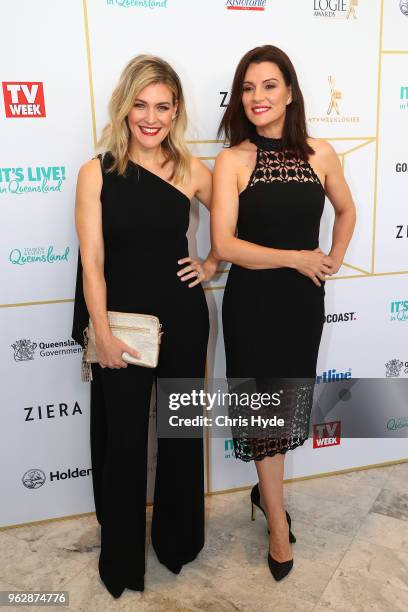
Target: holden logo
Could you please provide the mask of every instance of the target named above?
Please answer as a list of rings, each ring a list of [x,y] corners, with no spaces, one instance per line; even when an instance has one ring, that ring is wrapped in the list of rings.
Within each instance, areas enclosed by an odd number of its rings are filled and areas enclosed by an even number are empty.
[[[385,364],[386,368],[386,377],[399,377],[403,368],[405,363],[398,359],[392,359]],[[404,371],[404,373],[408,373],[408,367],[406,367]],[[405,364],[407,366],[408,364]]]
[[[34,359],[34,353],[38,343],[32,342],[28,339],[20,339],[11,345],[14,350],[14,360],[18,362],[19,361],[26,361]]]
[[[26,472],[22,477],[22,481],[25,487],[29,489],[37,489],[45,483],[46,479],[45,473],[41,470],[37,469],[31,469]]]
[[[406,16],[408,16],[408,0],[400,0],[400,9],[402,13]]]

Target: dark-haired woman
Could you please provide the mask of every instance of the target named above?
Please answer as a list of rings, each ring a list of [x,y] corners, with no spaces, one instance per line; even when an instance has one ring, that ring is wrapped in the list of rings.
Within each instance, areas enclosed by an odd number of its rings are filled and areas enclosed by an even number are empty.
[[[316,366],[324,319],[324,280],[339,270],[355,225],[355,207],[336,153],[327,142],[309,138],[307,133],[303,98],[292,62],[284,52],[274,46],[267,45],[250,50],[241,60],[235,73],[230,101],[220,125],[229,144],[216,158],[212,212],[212,245],[218,258],[232,263],[223,299],[223,326],[228,380],[235,390],[265,392],[278,398],[278,405],[263,409],[283,419],[285,425],[260,432],[243,426],[233,428],[235,456],[244,461],[255,460],[259,481],[251,490],[251,501],[265,512],[270,533],[268,563],[275,580],[281,580],[294,567],[289,541],[296,541],[290,530],[290,518],[283,505],[283,478],[285,453],[304,443],[308,436]],[[319,228],[326,194],[335,209],[335,220],[330,252],[326,254],[319,249]],[[240,412],[238,401],[230,410]]]

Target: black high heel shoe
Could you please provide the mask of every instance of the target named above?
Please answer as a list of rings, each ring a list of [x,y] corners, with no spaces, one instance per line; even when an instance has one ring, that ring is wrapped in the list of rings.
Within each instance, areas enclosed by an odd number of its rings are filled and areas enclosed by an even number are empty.
[[[258,483],[252,488],[251,492],[252,512],[251,516],[252,520],[255,520],[255,506],[259,508],[263,513],[266,519],[267,519],[266,513],[260,504],[260,496],[259,485]],[[286,515],[287,521],[289,528],[289,542],[294,543],[296,542],[296,538],[291,530],[291,518],[288,512],[286,510]],[[267,532],[270,533],[269,527]]]
[[[278,581],[282,579],[292,570],[293,566],[293,559],[283,562],[277,562],[268,552],[268,562],[269,568],[275,580]]]

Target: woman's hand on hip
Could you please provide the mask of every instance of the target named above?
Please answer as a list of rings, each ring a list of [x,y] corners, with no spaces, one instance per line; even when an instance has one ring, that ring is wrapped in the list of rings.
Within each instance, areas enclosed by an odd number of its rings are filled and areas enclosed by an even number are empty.
[[[297,252],[294,268],[302,274],[308,277],[319,287],[321,286],[321,281],[325,281],[327,275],[333,275],[333,260],[318,248],[312,251],[310,250],[301,250]]]
[[[182,282],[184,282],[192,278],[195,280],[188,284],[188,287],[191,288],[200,283],[209,280],[214,275],[216,267],[213,271],[214,266],[211,262],[207,262],[207,260],[203,263],[191,257],[188,257],[178,260],[178,264],[189,264],[177,272],[177,274]]]
[[[96,352],[99,365],[103,368],[107,367],[114,369],[125,368],[129,365],[123,360],[122,355],[125,351],[135,358],[140,358],[140,353],[132,348],[109,332],[110,334],[96,339]]]

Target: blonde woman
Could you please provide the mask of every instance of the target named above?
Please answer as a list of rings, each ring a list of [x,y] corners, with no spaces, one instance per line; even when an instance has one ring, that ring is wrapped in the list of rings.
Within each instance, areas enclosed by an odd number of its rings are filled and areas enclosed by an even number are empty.
[[[216,270],[216,261],[211,253],[203,264],[189,257],[186,233],[189,223],[190,200],[195,196],[208,207],[211,196],[211,173],[203,163],[189,154],[183,140],[187,119],[181,83],[171,66],[160,58],[142,54],[128,62],[110,101],[110,122],[105,128],[98,146],[100,155],[84,164],[78,173],[76,223],[80,247],[73,331],[73,337],[80,343],[89,315],[95,328],[98,363],[92,365],[90,432],[94,495],[97,519],[101,525],[100,577],[111,594],[118,598],[125,588],[144,591],[148,420],[153,378],[203,378],[204,374],[209,325],[207,306],[201,282],[210,278]],[[160,562],[176,574],[200,552],[204,542],[203,440],[159,438],[152,524],[152,544]],[[157,315],[163,325],[163,333],[158,367],[154,370],[124,363],[122,353],[138,354],[111,334],[107,318],[107,310]]]

